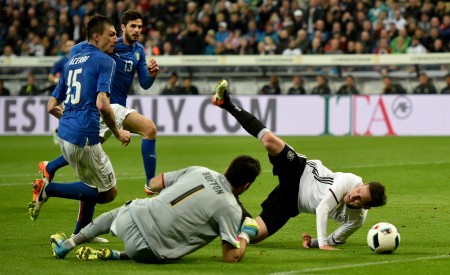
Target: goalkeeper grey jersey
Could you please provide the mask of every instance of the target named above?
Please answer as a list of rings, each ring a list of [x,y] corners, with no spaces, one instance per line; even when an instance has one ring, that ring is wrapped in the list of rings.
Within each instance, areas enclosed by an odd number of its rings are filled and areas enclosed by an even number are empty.
[[[225,241],[238,248],[237,236],[242,215],[242,211],[234,195],[231,191],[231,186],[224,176],[219,173],[204,167],[194,166],[172,172],[164,173],[163,177],[165,187],[158,196],[148,199],[134,200],[129,206],[130,213],[132,218],[154,254],[162,259],[176,259],[184,256],[204,246],[219,236]]]
[[[308,160],[300,181],[298,203],[299,212],[316,213],[316,220],[317,234],[319,245],[344,243],[348,237],[364,224],[368,210],[362,208],[354,209],[349,207],[343,203],[344,196],[355,188],[363,184],[361,177],[355,175],[350,173],[333,172],[323,165],[321,161],[317,160]],[[328,219],[333,219],[341,224],[332,234],[328,235],[327,230],[327,223]]]

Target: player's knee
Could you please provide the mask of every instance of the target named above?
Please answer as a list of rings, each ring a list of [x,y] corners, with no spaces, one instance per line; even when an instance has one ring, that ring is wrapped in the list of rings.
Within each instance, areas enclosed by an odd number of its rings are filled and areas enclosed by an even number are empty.
[[[156,126],[151,120],[147,120],[145,124],[143,126],[141,132],[142,137],[146,139],[154,139],[156,138],[157,130]]]
[[[104,192],[99,193],[99,197],[97,202],[100,204],[103,204],[108,203],[114,200],[117,195],[117,187],[114,187],[109,190]]]

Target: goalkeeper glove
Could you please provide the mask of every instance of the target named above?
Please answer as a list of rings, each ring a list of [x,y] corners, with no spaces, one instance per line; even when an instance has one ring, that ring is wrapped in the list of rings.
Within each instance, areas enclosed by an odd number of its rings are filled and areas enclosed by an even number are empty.
[[[239,237],[245,239],[248,245],[249,242],[250,244],[250,241],[256,238],[258,234],[259,230],[259,228],[257,222],[253,219],[249,217],[246,217],[241,227],[241,232],[239,235]]]

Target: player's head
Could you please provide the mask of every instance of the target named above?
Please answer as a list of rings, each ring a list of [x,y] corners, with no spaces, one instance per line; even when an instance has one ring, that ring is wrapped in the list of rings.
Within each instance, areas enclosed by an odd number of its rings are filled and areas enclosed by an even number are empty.
[[[238,188],[242,187],[244,191],[249,187],[251,183],[253,183],[256,178],[260,173],[261,169],[260,164],[258,160],[247,155],[240,155],[231,162],[224,175],[233,187]]]
[[[365,204],[366,208],[382,206],[386,204],[387,200],[387,198],[385,194],[385,188],[381,183],[377,182],[371,182],[367,184],[369,186],[369,190],[371,198],[371,201]]]
[[[112,53],[114,47],[117,43],[117,34],[114,26],[114,22],[111,18],[101,15],[97,14],[92,16],[87,23],[87,33],[88,39],[90,43],[96,46],[102,51],[106,53]]]
[[[138,41],[140,35],[142,31],[143,23],[143,18],[141,13],[135,10],[127,10],[122,14],[121,19],[121,26],[123,37],[125,41],[123,41],[127,44],[132,44],[137,41]]]
[[[358,186],[344,196],[344,203],[350,207],[370,209],[372,207],[382,206],[382,205],[386,204],[386,200],[385,189],[381,183],[377,182],[370,182],[370,183]]]

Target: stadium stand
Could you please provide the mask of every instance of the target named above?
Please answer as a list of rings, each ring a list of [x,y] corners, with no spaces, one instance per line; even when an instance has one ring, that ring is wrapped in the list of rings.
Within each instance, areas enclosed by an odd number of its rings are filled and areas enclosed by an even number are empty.
[[[140,41],[146,48],[146,52],[153,55],[157,60],[170,56],[180,55],[180,42],[186,34],[187,25],[197,21],[199,34],[203,39],[210,30],[217,34],[221,22],[226,22],[228,37],[223,43],[224,49],[217,53],[218,42],[212,44],[208,52],[214,56],[218,54],[235,55],[258,53],[258,43],[264,53],[279,52],[264,38],[270,36],[278,48],[285,48],[289,40],[298,41],[297,33],[302,29],[308,33],[308,44],[306,48],[310,48],[313,38],[319,39],[321,46],[328,55],[341,52],[346,55],[361,54],[372,54],[379,51],[379,41],[388,41],[386,52],[391,52],[391,43],[398,35],[400,27],[406,29],[408,44],[415,37],[419,38],[420,46],[410,45],[407,51],[449,54],[450,42],[450,2],[442,0],[287,0],[210,0],[195,1],[183,0],[124,0],[120,1],[104,0],[52,0],[48,1],[0,1],[0,77],[14,95],[32,71],[41,90],[47,88],[46,76],[51,65],[40,65],[24,69],[13,68],[7,64],[11,58],[35,58],[43,52],[45,58],[62,55],[61,47],[65,39],[84,40],[84,24],[90,16],[98,12],[113,17],[120,34],[120,14],[127,9],[139,9],[144,16],[144,28]],[[186,67],[178,66],[174,67],[182,77],[190,75],[202,94],[208,93],[216,79],[209,81],[211,77],[223,76],[231,79],[237,93],[254,94],[271,73],[276,73],[280,78],[284,93],[293,73],[305,77],[305,89],[309,92],[316,74],[326,74],[333,92],[343,82],[345,75],[352,74],[363,94],[378,93],[382,74],[387,74],[401,81],[409,93],[416,84],[418,72],[425,69],[438,89],[444,86],[444,78],[449,70],[449,59],[418,66],[412,64],[401,66],[346,66],[336,67],[324,66],[320,68],[313,66],[255,66],[246,64],[217,68],[205,65],[200,62],[195,66]],[[150,93],[157,94],[161,85],[166,82],[174,68],[165,68],[161,65],[162,70]],[[357,32],[346,33],[346,22],[353,22]],[[329,42],[339,40],[339,49],[333,49]],[[166,54],[163,43],[170,43],[172,51]],[[442,47],[435,48],[434,40],[440,40]],[[309,56],[307,50],[296,58]],[[354,41],[355,49],[346,47]],[[196,51],[206,54],[205,47]],[[358,42],[362,42],[363,48],[358,50]],[[135,87],[135,93],[144,93]],[[249,25],[255,25],[257,29],[250,29]],[[392,56],[404,55],[399,53]]]

